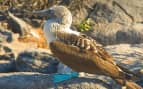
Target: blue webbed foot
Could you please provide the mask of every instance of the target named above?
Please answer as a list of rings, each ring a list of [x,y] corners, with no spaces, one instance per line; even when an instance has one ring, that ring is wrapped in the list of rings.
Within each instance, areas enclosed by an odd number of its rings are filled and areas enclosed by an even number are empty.
[[[53,81],[54,83],[58,83],[72,78],[77,77],[78,77],[79,73],[78,75],[78,72],[70,72],[72,73],[60,74],[54,74],[53,77]]]

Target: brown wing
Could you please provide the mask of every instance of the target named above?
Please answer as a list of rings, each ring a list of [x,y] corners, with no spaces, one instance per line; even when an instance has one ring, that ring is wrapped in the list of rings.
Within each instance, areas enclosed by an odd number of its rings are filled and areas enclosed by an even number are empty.
[[[115,63],[111,55],[107,53],[104,49],[101,44],[100,44],[90,37],[84,34],[79,35],[79,36],[72,34],[63,33],[59,33],[58,36],[62,42],[64,42],[66,44],[78,47],[80,50],[81,51],[88,51],[86,50],[94,52],[96,54],[104,60],[109,62],[115,64]]]
[[[79,47],[81,48],[79,49],[85,48],[83,49],[95,52],[95,54],[99,56],[100,58],[101,56],[101,59],[109,62],[115,65],[116,65],[125,72],[129,74],[133,74],[131,75],[136,76],[131,78],[134,80],[135,79],[139,79],[137,77],[139,77],[139,75],[132,72],[118,64],[117,65],[114,61],[114,58],[108,53],[106,51],[102,46],[101,44],[100,44],[95,40],[88,36],[84,34],[79,35],[81,36],[75,36],[74,34],[74,39],[77,39],[77,41],[73,43],[77,43],[75,45]],[[77,44],[81,43],[80,44],[80,45]]]
[[[102,59],[114,64],[115,64],[113,57],[108,53],[107,53],[101,44],[100,44],[95,40],[90,37],[89,37],[84,34],[82,36],[85,38],[90,40],[93,45],[94,43],[93,47],[94,46],[97,51],[97,52],[102,58]]]
[[[98,74],[107,75],[111,77],[118,78],[124,78],[125,76],[125,74],[116,66],[114,62],[110,59],[108,58],[113,58],[108,55],[105,54],[107,54],[102,47],[96,44],[95,41],[94,41],[89,38],[83,37],[84,36],[79,36],[71,34],[61,34],[61,37],[59,34],[58,36],[60,39],[51,43],[50,46],[51,49],[54,55],[59,58],[59,60],[73,69],[80,72],[85,72],[94,74]],[[81,44],[86,42],[84,41],[88,41],[88,45],[84,46],[80,46],[82,45],[84,44]]]

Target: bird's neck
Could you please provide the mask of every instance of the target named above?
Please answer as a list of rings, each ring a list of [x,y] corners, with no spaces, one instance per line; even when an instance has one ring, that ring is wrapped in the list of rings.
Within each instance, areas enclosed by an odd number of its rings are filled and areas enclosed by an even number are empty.
[[[44,28],[44,32],[46,36],[46,38],[48,42],[48,44],[55,40],[57,40],[58,37],[56,36],[56,37],[54,36],[59,34],[59,33],[63,33],[74,34],[79,35],[79,32],[71,30],[70,28],[72,21],[72,20],[71,16],[66,15],[61,18],[53,18],[48,20],[45,24]],[[51,29],[55,30],[54,34],[53,33],[52,31],[52,34],[50,30],[46,30],[53,25],[51,24],[53,24],[57,24],[58,29],[56,30],[54,29],[55,28],[50,28]]]

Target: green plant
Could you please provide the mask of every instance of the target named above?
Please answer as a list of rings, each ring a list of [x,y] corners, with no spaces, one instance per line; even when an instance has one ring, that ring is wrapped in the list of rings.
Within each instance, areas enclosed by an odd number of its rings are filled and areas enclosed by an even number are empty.
[[[87,31],[91,30],[90,19],[86,19],[88,20],[83,21],[78,27],[81,32],[86,31]]]

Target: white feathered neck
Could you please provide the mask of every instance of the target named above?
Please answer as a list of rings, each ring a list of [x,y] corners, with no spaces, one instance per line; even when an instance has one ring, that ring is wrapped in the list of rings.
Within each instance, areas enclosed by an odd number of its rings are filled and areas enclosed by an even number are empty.
[[[57,31],[66,32],[72,34],[79,35],[79,32],[75,31],[74,32],[71,28],[70,30],[70,27],[72,23],[72,16],[70,12],[71,11],[67,11],[65,15],[64,13],[64,16],[58,16],[55,18],[51,18],[45,22],[44,27],[44,33],[46,37],[48,44],[57,39],[55,32]]]

